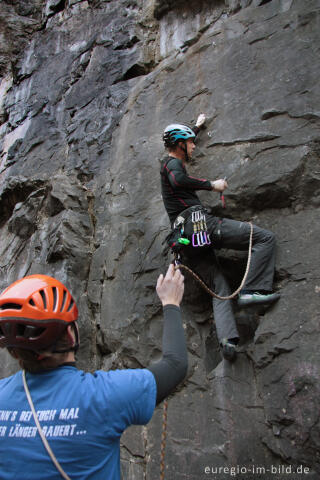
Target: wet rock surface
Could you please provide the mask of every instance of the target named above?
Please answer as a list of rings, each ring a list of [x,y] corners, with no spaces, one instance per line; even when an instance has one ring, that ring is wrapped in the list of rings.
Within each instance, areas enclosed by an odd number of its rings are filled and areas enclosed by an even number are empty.
[[[170,226],[162,204],[159,181],[159,159],[164,155],[161,133],[167,124],[176,121],[193,123],[200,112],[207,113],[206,128],[199,134],[197,152],[188,171],[211,180],[226,176],[229,183],[224,211],[216,194],[201,191],[200,198],[215,214],[250,221],[276,232],[278,244],[275,288],[283,294],[280,301],[264,313],[234,309],[241,334],[238,360],[231,365],[221,359],[214,328],[210,297],[188,276],[182,309],[189,350],[189,376],[169,401],[166,479],[231,478],[225,468],[239,467],[236,478],[288,479],[288,467],[292,479],[317,479],[320,471],[319,378],[319,276],[320,148],[319,125],[319,2],[296,0],[190,2],[115,0],[36,1],[0,3],[1,24],[4,28],[0,59],[0,290],[21,276],[36,273],[51,274],[66,283],[78,300],[82,343],[77,362],[83,369],[141,367],[159,358],[161,346],[161,308],[154,289],[156,280],[171,259],[163,243]],[[124,479],[158,478],[159,470],[162,412],[159,406],[149,426],[131,428],[122,438],[122,464]],[[244,272],[247,255],[219,250],[218,257],[233,289],[237,288]],[[18,366],[1,350],[1,376],[11,374]],[[308,475],[292,470],[300,465],[309,469]]]

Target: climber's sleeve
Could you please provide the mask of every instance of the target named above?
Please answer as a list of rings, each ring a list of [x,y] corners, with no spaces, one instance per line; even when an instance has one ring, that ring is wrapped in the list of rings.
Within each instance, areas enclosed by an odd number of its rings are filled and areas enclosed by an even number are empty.
[[[147,367],[153,374],[155,378],[157,387],[157,395],[156,404],[160,403],[163,399],[169,395],[184,378],[187,372],[188,364],[187,350],[184,330],[182,325],[180,308],[173,305],[166,305],[163,310],[164,314],[163,334],[162,345],[163,356],[160,361]]]
[[[196,178],[188,175],[182,165],[181,161],[173,157],[166,163],[165,167],[168,179],[171,186],[174,190],[182,189],[199,190],[212,190],[211,184],[209,180]]]

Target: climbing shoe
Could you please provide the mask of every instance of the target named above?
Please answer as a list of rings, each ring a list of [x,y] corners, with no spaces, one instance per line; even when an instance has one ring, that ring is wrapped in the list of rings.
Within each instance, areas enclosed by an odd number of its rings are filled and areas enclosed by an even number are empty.
[[[235,360],[237,355],[236,345],[228,340],[228,339],[225,338],[220,342],[222,354],[225,359],[231,362]]]
[[[266,304],[270,304],[276,301],[280,298],[280,294],[276,293],[264,294],[258,292],[254,292],[252,293],[247,293],[239,294],[238,301],[238,305],[240,306],[261,305]]]

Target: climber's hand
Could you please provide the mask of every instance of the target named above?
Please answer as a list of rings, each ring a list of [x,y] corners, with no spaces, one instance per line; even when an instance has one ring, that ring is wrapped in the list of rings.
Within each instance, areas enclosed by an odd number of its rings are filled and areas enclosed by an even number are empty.
[[[228,184],[226,180],[224,179],[217,179],[219,180],[209,182],[211,183],[212,190],[216,191],[217,192],[223,192],[228,186]]]
[[[184,291],[184,278],[179,269],[175,270],[174,265],[171,263],[164,278],[162,273],[158,278],[156,288],[157,293],[161,301],[163,306],[170,304],[180,306]]]
[[[205,122],[206,118],[206,117],[202,112],[198,117],[196,123],[196,127],[200,128]]]

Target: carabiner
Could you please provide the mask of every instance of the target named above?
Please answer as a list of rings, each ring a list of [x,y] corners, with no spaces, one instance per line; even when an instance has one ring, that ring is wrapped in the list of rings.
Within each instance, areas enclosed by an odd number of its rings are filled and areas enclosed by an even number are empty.
[[[208,245],[211,243],[210,240],[208,242],[207,232],[203,231],[202,233],[201,231],[201,246]]]
[[[199,246],[198,241],[198,234],[194,233],[192,236],[192,245],[193,247],[197,247]],[[197,244],[196,242],[195,238],[196,240],[197,238]]]

